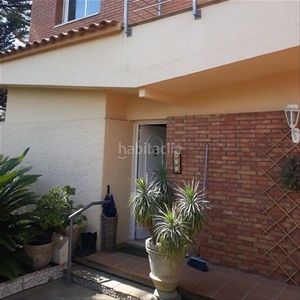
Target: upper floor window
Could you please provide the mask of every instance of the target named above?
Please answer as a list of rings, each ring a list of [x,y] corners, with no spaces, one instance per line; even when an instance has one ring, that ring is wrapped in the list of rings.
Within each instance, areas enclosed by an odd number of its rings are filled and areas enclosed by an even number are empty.
[[[89,16],[90,15],[95,14],[100,12],[100,1],[102,0],[64,0],[64,4],[63,21],[66,22],[77,19]]]

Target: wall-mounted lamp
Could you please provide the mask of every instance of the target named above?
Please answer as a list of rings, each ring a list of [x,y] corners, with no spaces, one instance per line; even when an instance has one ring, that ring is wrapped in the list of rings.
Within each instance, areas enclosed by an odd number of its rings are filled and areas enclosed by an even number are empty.
[[[299,108],[297,104],[290,104],[286,107],[285,111],[286,119],[289,126],[291,128],[292,140],[295,143],[299,143],[300,139],[300,132],[299,128],[296,128],[297,124],[299,120],[300,111]]]

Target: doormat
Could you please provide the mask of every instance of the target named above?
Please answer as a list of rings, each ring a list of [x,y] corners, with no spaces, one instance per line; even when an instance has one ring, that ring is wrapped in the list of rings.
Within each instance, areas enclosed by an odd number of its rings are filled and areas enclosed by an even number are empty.
[[[116,250],[118,251],[116,252],[120,252],[135,256],[141,257],[144,258],[148,258],[148,255],[145,249],[140,248],[133,246],[128,246],[130,245],[122,247]]]

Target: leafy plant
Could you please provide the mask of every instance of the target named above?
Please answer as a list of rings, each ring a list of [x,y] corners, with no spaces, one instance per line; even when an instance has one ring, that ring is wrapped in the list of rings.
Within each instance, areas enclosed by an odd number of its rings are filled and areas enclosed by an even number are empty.
[[[293,156],[292,158],[288,159],[287,163],[284,165],[279,174],[280,180],[286,190],[294,192],[299,192],[300,190],[300,156]]]
[[[32,225],[36,218],[35,213],[26,211],[26,206],[34,204],[37,196],[31,190],[31,186],[37,179],[40,175],[27,174],[33,167],[18,167],[30,149],[28,148],[18,157],[14,158],[10,158],[0,155],[0,254],[0,276],[11,279],[25,272],[26,268],[31,265],[31,260],[25,253],[21,245],[29,241],[34,233]]]
[[[144,178],[135,178],[134,181],[135,187],[135,192],[130,196],[129,202],[132,206],[133,211],[135,218],[137,224],[143,226],[153,238],[155,244],[156,238],[154,231],[153,216],[157,214],[159,206],[158,206],[156,201],[158,200],[160,195],[161,195],[159,187],[156,185],[154,181],[149,181],[147,176]]]
[[[61,188],[61,193],[65,198],[67,202],[68,206],[65,218],[63,225],[65,227],[69,226],[68,216],[78,210],[84,206],[81,204],[76,205],[78,206],[74,206],[74,202],[71,198],[71,196],[75,195],[76,191],[76,189],[71,187],[68,185]],[[87,216],[80,214],[74,218],[73,224],[77,224],[79,225],[88,220]]]
[[[208,207],[208,201],[204,200],[204,195],[203,190],[199,190],[199,181],[193,181],[190,183],[185,183],[183,188],[169,180],[167,171],[164,167],[160,167],[157,171],[153,172],[153,179],[149,180],[147,176],[144,178],[134,178],[135,190],[130,197],[129,202],[132,206],[133,213],[137,224],[146,228],[151,238],[152,243],[159,245],[160,251],[170,256],[181,254],[186,251],[186,248],[192,243],[194,238],[201,232],[205,216],[204,212]]]
[[[76,210],[80,208],[80,205],[74,207],[74,203],[71,197],[76,194],[76,189],[67,185],[61,188],[57,186],[50,189],[48,194],[42,196],[36,203],[36,207],[35,211],[38,217],[37,227],[44,231],[50,229],[57,230],[61,227],[67,227],[69,224],[68,220],[68,216]],[[83,215],[80,215],[74,219],[74,224],[80,224],[84,221],[87,221],[87,217]]]
[[[38,200],[36,202],[36,207],[34,211],[38,217],[37,225],[40,230],[44,231],[48,229],[52,229],[54,230],[60,227],[64,223],[66,214],[68,207],[67,199],[65,195],[61,193],[61,189],[58,187],[54,187],[50,189],[48,194],[44,195]]]

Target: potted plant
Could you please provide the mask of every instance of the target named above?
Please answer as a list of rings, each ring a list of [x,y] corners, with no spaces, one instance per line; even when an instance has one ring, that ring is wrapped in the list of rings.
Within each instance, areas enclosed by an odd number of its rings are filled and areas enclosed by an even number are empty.
[[[49,190],[49,193],[43,196],[35,202],[36,206],[33,212],[36,214],[37,218],[35,225],[36,229],[35,235],[32,239],[30,244],[24,246],[25,250],[32,259],[34,264],[32,269],[37,270],[45,268],[49,263],[51,259],[53,251],[53,247],[52,238],[53,232],[58,230],[64,223],[66,218],[66,214],[68,207],[68,203],[65,195],[61,193],[61,189],[58,187],[54,187]]]
[[[81,208],[84,206],[81,204],[79,204],[75,206],[71,196],[74,196],[76,193],[76,189],[67,185],[62,188],[60,188],[60,193],[65,199],[67,203],[67,208],[66,212],[65,219],[61,227],[59,228],[58,233],[63,234],[61,235],[69,236],[69,232],[70,230],[69,225],[70,222],[67,217]],[[72,249],[72,253],[79,246],[81,233],[83,232],[86,226],[86,223],[88,219],[87,216],[83,215],[84,214],[80,214],[74,218],[73,221],[73,226]]]
[[[167,171],[165,167],[159,167],[150,180],[148,177],[134,179],[135,189],[130,197],[129,202],[132,206],[132,210],[137,224],[146,228],[150,236],[145,242],[146,250],[148,254],[150,266],[150,276],[156,288],[154,295],[160,299],[176,299],[178,296],[176,289],[177,285],[180,280],[181,273],[186,254],[194,239],[198,236],[202,229],[203,222],[205,217],[204,211],[208,206],[208,201],[204,200],[204,195],[203,191],[199,190],[199,181],[194,181],[187,183],[182,187],[169,181]]]
[[[33,223],[36,219],[35,213],[27,210],[27,206],[34,204],[37,197],[32,190],[32,184],[35,183],[39,175],[29,174],[28,173],[32,167],[21,167],[19,166],[29,150],[29,147],[19,157],[11,158],[0,155],[0,254],[0,282],[4,281],[8,279],[12,279],[24,274],[31,268],[32,262],[30,258],[26,254],[22,245],[29,241],[33,233]]]

